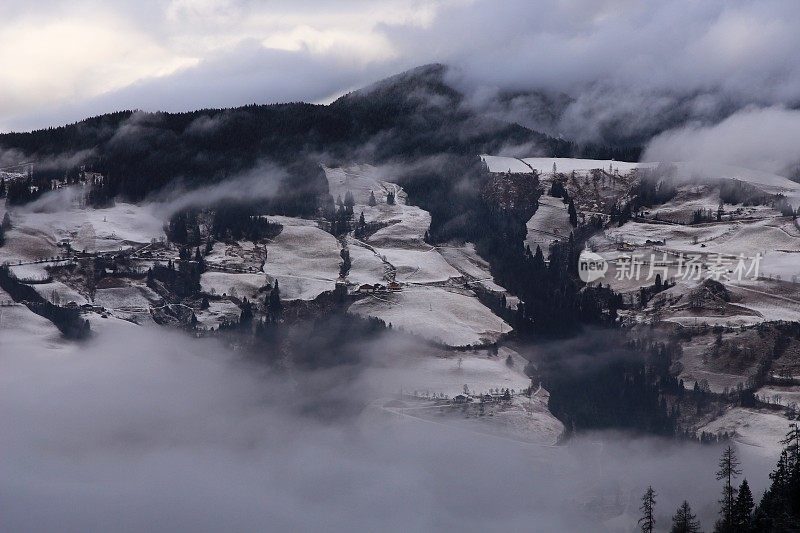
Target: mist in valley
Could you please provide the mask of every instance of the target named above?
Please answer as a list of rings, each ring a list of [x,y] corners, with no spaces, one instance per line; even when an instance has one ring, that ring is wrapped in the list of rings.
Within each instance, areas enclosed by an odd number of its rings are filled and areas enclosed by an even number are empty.
[[[584,434],[558,447],[538,446],[441,424],[391,417],[370,406],[372,400],[394,395],[371,384],[370,376],[397,371],[399,384],[414,370],[386,358],[385,337],[358,344],[359,363],[312,370],[294,369],[277,374],[217,342],[113,321],[77,350],[56,342],[48,347],[4,329],[0,338],[0,418],[3,422],[0,491],[0,512],[4,529],[17,531],[254,530],[441,530],[534,529],[538,531],[601,530],[599,519],[607,520],[607,531],[628,531],[638,515],[638,497],[650,483],[659,491],[659,514],[670,515],[686,497],[707,525],[711,523],[720,486],[713,476],[720,448],[609,432]],[[745,472],[755,491],[765,486],[772,459],[741,448]],[[330,417],[331,405],[358,406]]]

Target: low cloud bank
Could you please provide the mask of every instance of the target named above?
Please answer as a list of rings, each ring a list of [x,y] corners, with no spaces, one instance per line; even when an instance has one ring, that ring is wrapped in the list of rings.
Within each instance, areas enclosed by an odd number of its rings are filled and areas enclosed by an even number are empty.
[[[644,161],[687,161],[729,164],[782,175],[790,175],[800,162],[797,141],[800,136],[800,111],[777,107],[763,108],[747,108],[714,125],[692,125],[667,131],[655,137],[648,145],[643,157]]]
[[[79,349],[56,351],[7,329],[0,338],[0,416],[5,430],[0,435],[0,516],[8,530],[117,531],[321,530],[444,531],[528,530],[555,531],[601,530],[597,509],[611,508],[626,532],[635,524],[640,493],[652,482],[659,492],[659,511],[666,521],[683,498],[689,498],[708,528],[713,520],[719,484],[713,479],[718,449],[610,434],[588,435],[560,448],[539,447],[426,422],[394,422],[374,413],[334,419],[309,415],[309,405],[329,400],[315,390],[324,385],[365,402],[378,393],[357,376],[342,380],[333,368],[313,373],[277,376],[241,361],[215,341],[189,339],[181,334],[148,328],[113,326],[99,329],[95,339]],[[768,461],[745,457],[745,470],[757,490],[765,485]],[[366,365],[379,349],[379,343],[364,345]]]

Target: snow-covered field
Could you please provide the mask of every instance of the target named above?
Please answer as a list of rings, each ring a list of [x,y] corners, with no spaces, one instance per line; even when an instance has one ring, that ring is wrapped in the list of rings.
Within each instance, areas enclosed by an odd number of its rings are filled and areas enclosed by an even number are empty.
[[[207,265],[212,268],[219,268],[235,270],[256,271],[260,271],[266,255],[264,245],[257,244],[249,241],[242,241],[233,243],[226,243],[218,242],[214,243],[212,250],[204,258]]]
[[[541,175],[552,174],[555,163],[557,173],[586,172],[597,169],[601,169],[608,172],[625,174],[636,168],[654,166],[656,163],[633,163],[609,160],[601,160],[566,158],[518,158],[502,156],[494,156],[485,154],[481,156],[488,166],[491,172],[531,173],[534,169]]]
[[[776,251],[767,251],[762,257],[760,268],[760,273],[761,277],[771,278],[789,281],[795,284],[800,278],[800,253],[793,251],[786,251],[778,250]]]
[[[412,354],[392,360],[389,366],[371,366],[364,373],[365,379],[379,391],[421,396],[443,395],[450,398],[463,393],[465,388],[473,395],[508,389],[518,393],[531,385],[530,379],[524,374],[526,360],[509,348],[501,348],[497,356],[490,356],[486,350],[424,354]],[[563,424],[550,413],[547,406],[549,395],[544,389],[540,389],[529,398],[523,395],[516,395],[509,405],[494,407],[490,406],[485,410],[486,416],[478,416],[478,406],[438,405],[432,402],[410,400],[401,402],[382,400],[377,403],[376,407],[407,419],[459,427],[468,431],[492,434],[544,445],[554,445],[565,430]],[[506,364],[509,357],[512,365]]]
[[[356,221],[362,211],[367,222],[377,222],[389,225],[370,235],[370,244],[385,247],[418,247],[423,245],[423,236],[430,226],[431,218],[428,212],[418,207],[407,204],[407,196],[401,187],[384,179],[378,168],[367,165],[358,165],[345,168],[325,168],[330,191],[334,198],[344,198],[348,191],[353,194],[355,202],[354,210]],[[395,192],[395,205],[390,205],[385,202],[389,192]],[[378,205],[372,206],[368,205],[370,193],[374,194]]]
[[[423,238],[430,225],[430,214],[418,207],[406,205],[406,193],[388,180],[392,177],[381,175],[382,170],[368,165],[360,165],[344,168],[325,168],[332,195],[344,198],[348,191],[353,194],[355,202],[354,212],[356,219],[363,210],[366,222],[378,222],[387,226],[370,235],[362,248],[350,237],[348,246],[353,264],[347,280],[352,284],[384,282],[393,278],[404,285],[403,292],[370,296],[351,305],[350,311],[363,316],[373,316],[430,340],[458,346],[493,342],[501,332],[506,333],[512,329],[486,307],[469,291],[461,289],[464,280],[477,281],[495,292],[505,292],[503,288],[492,281],[486,262],[479,258],[471,244],[438,248],[426,244]],[[397,201],[395,205],[386,205],[386,194],[395,191]],[[377,206],[367,206],[371,192],[375,195]]]
[[[391,362],[388,368],[372,366],[366,371],[368,380],[380,390],[395,392],[402,390],[407,393],[432,394],[445,395],[451,398],[464,392],[465,384],[472,393],[486,393],[496,388],[520,391],[530,386],[530,379],[523,372],[526,361],[510,349],[502,348],[497,356],[489,356],[486,350],[458,352],[442,352],[437,355],[411,355]],[[509,366],[504,362],[510,353],[514,362],[514,366]]]
[[[195,313],[198,320],[198,327],[202,329],[218,329],[223,322],[234,322],[238,321],[242,310],[234,303],[228,300],[210,300],[208,309],[204,310],[197,310]]]
[[[148,310],[151,304],[150,299],[157,298],[157,295],[145,287],[129,286],[121,287],[101,289],[96,290],[93,303],[104,307],[110,310],[137,309],[141,309]]]
[[[385,258],[396,270],[396,281],[403,283],[426,283],[441,282],[460,277],[460,273],[451,266],[447,262],[438,252],[435,248],[429,247],[428,250],[414,250],[391,248],[375,248],[376,252]]]
[[[59,281],[51,281],[53,282],[42,284],[34,284],[30,286],[40,295],[49,301],[63,305],[73,301],[79,305],[87,302],[85,297],[67,285]]]
[[[560,198],[556,198],[546,195],[542,195],[539,200],[539,206],[535,213],[527,223],[527,232],[526,243],[534,253],[537,246],[540,246],[545,258],[549,257],[549,247],[552,242],[568,238],[570,233],[574,229],[570,222],[567,207]]]
[[[760,280],[727,285],[732,295],[737,298],[739,304],[758,313],[764,320],[781,320],[800,321],[800,287],[792,291],[786,284],[767,280]]]
[[[465,243],[460,245],[451,244],[449,245],[438,246],[437,250],[442,257],[466,279],[472,282],[477,283],[489,290],[500,294],[505,293],[510,303],[512,299],[517,298],[507,293],[505,289],[494,281],[490,271],[490,266],[488,262],[479,256],[473,243]],[[516,307],[515,303],[512,307]]]
[[[152,239],[164,238],[163,223],[148,207],[119,202],[114,207],[103,209],[82,209],[72,206],[63,210],[48,212],[33,212],[22,209],[14,209],[10,211],[15,230],[32,238],[42,239],[53,245],[63,239],[69,239],[74,250],[101,251],[112,251],[138,244],[150,243]],[[25,243],[26,247],[33,243]]]
[[[259,289],[266,286],[268,281],[266,276],[262,273],[235,273],[208,271],[201,275],[201,290],[207,293],[220,296],[224,295],[242,298],[246,297],[251,300],[257,298]],[[284,289],[282,280],[279,282],[282,293]]]
[[[364,316],[375,316],[398,328],[414,333],[430,340],[454,346],[476,345],[494,341],[501,333],[508,333],[512,328],[471,295],[436,287],[412,287],[405,288],[402,292],[371,296],[360,300],[350,306],[349,311]]]
[[[20,280],[43,280],[48,278],[49,274],[45,267],[51,263],[35,263],[33,264],[10,265],[11,272]]]
[[[27,349],[32,345],[36,346],[36,352],[43,356],[52,353],[71,353],[75,351],[75,345],[63,341],[57,328],[48,320],[30,311],[24,304],[14,304],[10,306],[0,306],[0,354],[9,354],[18,353],[24,345]],[[11,297],[0,288],[0,302],[12,301]]]
[[[766,291],[756,286],[771,278],[793,283],[800,281],[800,233],[791,219],[770,217],[763,219],[690,225],[629,222],[621,227],[612,227],[590,240],[590,246],[609,262],[609,269],[602,281],[621,291],[635,290],[640,286],[652,284],[651,260],[656,260],[652,271],[661,273],[663,279],[686,274],[686,265],[693,257],[705,266],[700,277],[710,276],[708,265],[724,266],[728,276],[741,285],[752,289],[749,294],[742,293],[743,301],[767,305],[761,312],[768,314],[772,306],[787,307],[785,302],[767,300],[763,302],[756,291]],[[641,264],[637,282],[635,270],[629,266],[631,255]],[[736,269],[740,262],[743,256],[742,284],[738,282]],[[668,268],[666,277],[661,270],[661,265]],[[754,280],[758,264],[758,281]],[[616,249],[623,245],[628,248],[624,250]],[[684,266],[681,272],[681,255]]]
[[[786,406],[793,404],[800,406],[800,386],[786,386],[770,385],[762,387],[755,392],[756,396],[766,402]]]
[[[598,160],[571,158],[522,158],[523,162],[534,169],[540,174],[552,174],[553,170],[553,165],[556,164],[556,173],[570,173],[574,171],[577,173],[584,173],[593,170],[600,169],[612,173],[626,174],[637,168],[645,168],[654,166],[657,163],[634,163],[610,160]]]
[[[268,218],[283,225],[281,233],[265,245],[246,241],[231,243],[215,243],[212,251],[205,258],[210,270],[202,275],[201,286],[204,291],[231,295],[231,288],[238,297],[255,298],[259,289],[278,279],[282,300],[312,300],[323,292],[333,290],[339,273],[340,255],[340,245],[332,235],[318,228],[314,221],[281,216]]]
[[[718,418],[699,430],[714,434],[726,432],[733,435],[736,442],[752,447],[767,457],[778,457],[782,448],[780,442],[784,437],[789,428],[790,421],[779,414],[747,408],[731,408]]]
[[[623,242],[636,246],[647,246],[646,241],[666,241],[658,245],[658,249],[673,252],[712,254],[716,253],[737,256],[742,253],[750,257],[778,250],[800,251],[800,236],[793,222],[784,218],[712,223],[697,225],[674,225],[638,222],[628,222],[624,226],[609,228],[606,232],[606,236],[613,241]]]
[[[267,259],[263,269],[271,280],[278,279],[282,300],[312,300],[324,292],[333,290],[338,277],[341,260],[339,242],[330,234],[316,227],[300,225],[283,227],[283,231],[267,245]]]
[[[347,278],[348,282],[359,285],[364,284],[372,284],[380,283],[385,285],[387,282],[386,276],[388,267],[375,252],[359,243],[354,239],[348,237],[348,249],[351,261],[351,266]]]

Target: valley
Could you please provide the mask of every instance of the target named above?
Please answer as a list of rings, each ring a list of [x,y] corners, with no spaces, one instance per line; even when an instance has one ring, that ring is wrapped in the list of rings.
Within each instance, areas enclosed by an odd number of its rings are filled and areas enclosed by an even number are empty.
[[[548,402],[531,400],[548,392],[530,378],[531,364],[504,343],[515,331],[506,314],[516,308],[517,297],[498,284],[472,243],[427,243],[432,218],[427,211],[409,204],[406,192],[381,167],[362,165],[324,168],[330,194],[341,212],[352,212],[345,232],[335,235],[327,218],[265,217],[280,230],[259,240],[212,239],[209,226],[198,225],[201,242],[184,257],[181,244],[170,241],[154,206],[119,203],[103,210],[81,205],[80,195],[65,195],[40,207],[6,208],[12,221],[0,258],[17,278],[53,304],[77,308],[93,325],[104,320],[122,320],[144,327],[188,327],[200,335],[227,335],[240,328],[247,308],[249,329],[276,318],[269,297],[279,286],[282,321],[300,320],[339,306],[352,316],[375,320],[415,340],[412,351],[385,368],[392,384],[379,386],[375,398],[403,391],[413,396],[384,402],[392,413],[434,413],[443,421],[492,420],[488,427],[524,439],[552,443],[561,439],[565,428],[548,410]],[[544,192],[527,226],[526,246],[541,249],[547,261],[553,243],[566,242],[575,229],[564,199],[550,195],[557,183],[576,206],[576,225],[602,224],[586,242],[586,247],[604,258],[610,267],[602,281],[622,296],[619,324],[635,338],[647,327],[646,336],[666,339],[678,334],[681,355],[673,362],[675,375],[689,391],[694,387],[725,398],[736,390],[752,390],[760,407],[741,418],[725,408],[685,422],[698,431],[773,444],[780,436],[772,422],[747,430],[760,415],[771,421],[781,409],[795,412],[800,385],[769,378],[774,374],[800,375],[800,353],[790,344],[775,362],[764,360],[775,325],[800,319],[799,270],[793,256],[800,253],[800,232],[796,221],[765,204],[727,204],[719,200],[720,176],[702,178],[678,165],[674,182],[679,184],[669,200],[631,212],[627,221],[614,221],[614,210],[634,196],[640,174],[659,166],[570,159],[515,159],[484,156],[490,172],[534,175]],[[188,297],[152,275],[154,268],[203,266]],[[738,168],[734,179],[790,198],[797,188],[774,176],[750,175]],[[758,271],[748,278],[729,281],[734,261],[759,257]],[[721,221],[692,222],[691,212],[719,210]],[[520,400],[484,399],[484,395],[508,389]],[[687,274],[683,257],[693,257],[704,265]],[[722,257],[728,267],[714,275],[707,266]],[[643,297],[652,284],[657,271],[664,288]],[[454,409],[457,396],[466,399],[465,407]],[[542,417],[549,421],[543,426],[532,421]]]

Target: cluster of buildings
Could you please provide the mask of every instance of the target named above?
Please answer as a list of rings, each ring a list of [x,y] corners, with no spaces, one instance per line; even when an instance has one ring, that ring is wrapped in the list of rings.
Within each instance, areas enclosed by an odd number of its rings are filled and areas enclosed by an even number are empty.
[[[385,293],[392,292],[398,292],[402,290],[402,285],[395,281],[391,281],[384,285],[380,283],[372,284],[363,284],[358,287],[358,293],[363,294]]]

